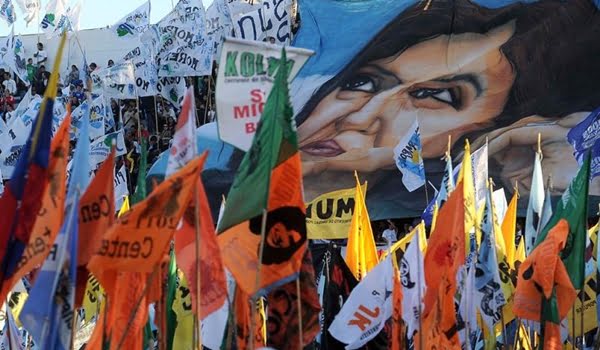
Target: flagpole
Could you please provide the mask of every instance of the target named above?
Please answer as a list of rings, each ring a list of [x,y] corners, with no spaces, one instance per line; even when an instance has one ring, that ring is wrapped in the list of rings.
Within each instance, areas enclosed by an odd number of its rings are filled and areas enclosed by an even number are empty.
[[[421,268],[420,259],[417,259],[417,272],[418,286],[417,290],[418,296],[418,310],[419,332],[418,330],[419,338],[419,350],[423,350],[423,344],[424,338],[423,340],[422,321],[422,293],[421,288],[422,284],[421,277]],[[420,241],[420,237],[417,237],[416,241],[417,245],[418,253],[421,252]],[[423,219],[421,223],[422,227],[416,233],[417,235],[420,234],[420,230],[425,230],[425,225]]]
[[[298,314],[298,318],[299,338],[299,349],[303,349],[303,326],[302,311],[301,296],[300,279],[300,275],[296,280],[296,285]]]
[[[195,224],[195,252],[196,264],[195,268],[196,280],[196,293],[195,297],[196,307],[196,311],[193,315],[194,330],[193,337],[193,349],[201,349],[202,345],[201,332],[201,318],[199,317],[201,309],[200,297],[201,291],[201,270],[199,265],[200,261],[200,243],[201,239],[200,228],[200,216],[199,212],[200,208],[199,205],[200,205],[198,197],[198,181],[202,181],[200,176],[195,185]],[[196,152],[195,145],[194,147],[194,153]],[[191,105],[195,107],[195,104]]]
[[[261,281],[261,273],[262,263],[264,251],[264,245],[266,229],[267,214],[267,210],[263,209],[261,224],[261,238],[259,246],[257,273],[255,281],[255,290],[259,288]],[[250,350],[254,350],[254,338],[253,334],[256,326],[256,322],[255,318],[256,314],[256,307],[251,307],[251,318],[249,338],[250,338]],[[251,295],[251,303],[255,303],[255,297]]]
[[[157,263],[154,268],[151,274],[148,278],[140,296],[136,302],[128,320],[127,325],[118,343],[117,350],[120,350],[124,342],[127,337],[127,333],[131,326],[144,297],[148,294],[149,287],[153,282],[160,269],[160,263]]]

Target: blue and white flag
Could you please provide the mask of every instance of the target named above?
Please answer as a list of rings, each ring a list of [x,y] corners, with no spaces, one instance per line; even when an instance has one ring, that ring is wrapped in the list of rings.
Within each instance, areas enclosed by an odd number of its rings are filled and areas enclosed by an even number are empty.
[[[571,129],[567,135],[567,140],[574,148],[574,155],[580,166],[583,164],[585,152],[591,149],[592,154],[590,174],[590,179],[600,175],[600,107],[594,111],[583,121]]]
[[[70,208],[68,217],[60,231],[49,256],[44,263],[20,315],[23,326],[29,331],[39,348],[44,349],[67,350],[71,348],[71,341],[74,312],[75,284],[77,261],[78,201],[77,193],[69,203]]]
[[[455,180],[458,176],[458,172],[455,174],[452,163],[452,158],[450,154],[447,154],[446,159],[446,165],[444,174],[439,191],[437,191],[434,197],[428,205],[425,210],[421,216],[427,226],[432,225],[433,218],[435,211],[441,208],[442,204],[446,202],[450,193],[454,190],[455,184]]]
[[[16,16],[14,6],[12,2],[12,0],[1,0],[0,3],[0,18],[4,19],[8,24],[9,25],[13,25],[16,21]]]
[[[418,121],[416,120],[408,130],[407,134],[402,138],[394,149],[394,159],[398,168],[403,175],[402,179],[403,183],[409,192],[412,192],[422,186],[426,183],[424,166],[422,156],[422,147],[420,137],[420,131]]]

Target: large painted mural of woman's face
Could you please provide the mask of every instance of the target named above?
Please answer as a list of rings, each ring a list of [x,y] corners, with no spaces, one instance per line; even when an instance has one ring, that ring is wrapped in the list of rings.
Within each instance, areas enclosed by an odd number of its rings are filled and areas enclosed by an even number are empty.
[[[447,150],[449,136],[452,141],[454,157],[458,161],[464,138],[469,138],[475,149],[487,142],[490,156],[490,173],[500,178],[498,183],[511,191],[516,181],[525,195],[528,191],[538,132],[542,134],[545,157],[544,171],[553,178],[556,194],[563,191],[577,171],[577,164],[572,155],[572,148],[566,141],[566,133],[586,116],[594,102],[572,108],[565,114],[565,108],[557,108],[555,113],[545,113],[549,107],[532,105],[546,102],[541,87],[547,85],[549,91],[556,88],[552,99],[560,99],[561,82],[553,76],[540,76],[539,85],[529,91],[522,86],[535,86],[535,75],[527,71],[537,70],[542,62],[534,61],[538,44],[548,51],[543,31],[533,25],[524,33],[519,31],[526,27],[520,17],[527,17],[527,6],[522,4],[495,9],[484,8],[467,0],[461,0],[457,11],[481,11],[476,16],[482,24],[469,25],[467,12],[461,20],[467,24],[439,33],[431,33],[406,45],[397,44],[398,50],[390,49],[394,30],[405,40],[411,30],[422,33],[421,29],[392,24],[383,35],[388,37],[381,47],[385,54],[378,52],[373,43],[348,64],[341,72],[319,87],[301,113],[298,129],[299,144],[302,157],[306,200],[310,200],[320,194],[352,185],[354,180],[351,174],[355,169],[369,184],[370,189],[377,191],[378,184],[385,184],[385,191],[407,193],[399,181],[390,181],[390,177],[401,177],[395,166],[393,149],[416,119],[419,123],[426,169],[442,158]],[[559,2],[540,0],[550,4],[548,12]],[[597,12],[588,23],[598,24]],[[491,27],[484,16],[497,23]],[[535,9],[535,15],[540,16],[541,7]],[[598,52],[598,43],[589,52]],[[402,14],[393,21],[403,22]],[[594,9],[590,1],[583,5]],[[553,54],[570,55],[555,50]],[[563,40],[559,46],[569,46]],[[526,35],[537,36],[537,40]],[[566,61],[577,62],[575,58]]]

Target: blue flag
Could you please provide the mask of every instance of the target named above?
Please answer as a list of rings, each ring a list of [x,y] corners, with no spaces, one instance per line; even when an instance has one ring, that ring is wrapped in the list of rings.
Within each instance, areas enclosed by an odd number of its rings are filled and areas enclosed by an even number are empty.
[[[91,180],[90,174],[93,170],[90,166],[90,149],[89,128],[90,106],[91,104],[88,100],[83,109],[83,113],[79,123],[80,126],[75,151],[73,157],[73,163],[70,174],[67,196],[67,198],[73,197],[72,196],[78,188],[80,193],[84,193]]]
[[[71,341],[74,312],[75,290],[75,284],[77,265],[78,202],[78,193],[76,193],[75,200],[71,202],[68,217],[55,242],[54,247],[43,265],[20,315],[21,322],[30,333],[39,349],[67,350],[71,349]]]
[[[591,157],[590,180],[600,174],[600,108],[596,108],[587,118],[571,129],[567,135],[567,140],[574,148],[574,155],[580,166],[583,164],[585,154],[587,150],[591,150]]]

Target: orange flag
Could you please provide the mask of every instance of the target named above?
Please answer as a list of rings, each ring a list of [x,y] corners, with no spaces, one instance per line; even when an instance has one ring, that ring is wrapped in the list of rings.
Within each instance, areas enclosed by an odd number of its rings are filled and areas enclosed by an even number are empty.
[[[78,248],[78,263],[75,307],[81,306],[84,295],[89,273],[86,266],[93,254],[100,248],[102,241],[102,236],[109,228],[112,225],[115,211],[114,190],[114,164],[115,152],[114,147],[108,158],[97,171],[96,175],[79,201],[79,225]]]
[[[150,273],[161,260],[176,228],[187,207],[192,194],[194,185],[199,176],[206,158],[206,154],[195,159],[168,178],[153,191],[148,198],[134,206],[129,212],[118,218],[116,223],[104,235],[100,248],[92,257],[87,268],[98,277],[104,270],[112,270]]]
[[[548,300],[552,295],[553,290],[555,290],[559,320],[565,319],[575,300],[576,293],[566,269],[559,255],[567,243],[569,228],[567,221],[562,219],[550,230],[546,239],[539,244],[525,260],[520,267],[518,277],[517,287],[515,291],[514,304],[514,312],[515,316],[534,321],[540,321],[542,306],[542,297]]]
[[[393,310],[392,319],[391,342],[391,350],[399,350],[404,348],[403,343],[402,311],[402,287],[400,281],[400,276],[399,272],[397,268],[395,268],[393,289],[392,294]]]
[[[237,349],[246,349],[250,348],[250,341],[254,342],[253,349],[258,349],[266,345],[265,330],[261,328],[264,323],[264,310],[259,310],[263,303],[251,301],[249,296],[241,289],[236,285],[234,300],[234,313],[237,344]],[[251,307],[256,307],[258,311],[254,313],[255,318],[254,331],[254,335],[251,337],[249,336],[251,325],[252,312]]]
[[[145,323],[147,322],[148,312],[146,297],[142,297],[146,283],[146,274],[133,272],[125,272],[118,275],[116,283],[116,288],[114,296],[111,301],[113,311],[108,314],[111,316],[108,323],[110,326],[110,349],[118,349],[119,343],[124,338],[123,344],[120,349],[143,349],[143,334]],[[134,318],[130,322],[131,314],[136,311]]]
[[[56,254],[54,243],[63,221],[66,186],[66,172],[69,150],[69,130],[71,123],[71,116],[68,112],[51,143],[48,177],[48,184],[43,195],[41,208],[36,219],[27,245],[13,273],[7,273],[0,297],[4,300],[17,281],[43,263],[50,253]]]
[[[199,221],[200,226],[199,257],[196,258],[195,205],[190,205],[184,216],[182,228],[175,233],[175,248],[177,264],[184,274],[187,280],[191,295],[192,306],[195,313],[199,313],[199,318],[202,319],[217,310],[224,304],[227,294],[227,286],[225,274],[215,231],[212,216],[202,181],[199,177],[196,185]],[[197,306],[197,282],[196,269],[200,270],[200,306],[199,312]]]
[[[463,182],[460,182],[450,196],[448,200],[439,213],[435,230],[432,232],[424,260],[424,265],[427,290],[424,298],[423,325],[425,348],[432,348],[443,343],[450,349],[456,348],[461,349],[456,328],[457,321],[454,306],[454,296],[456,292],[456,276],[458,269],[465,261],[464,206]]]

